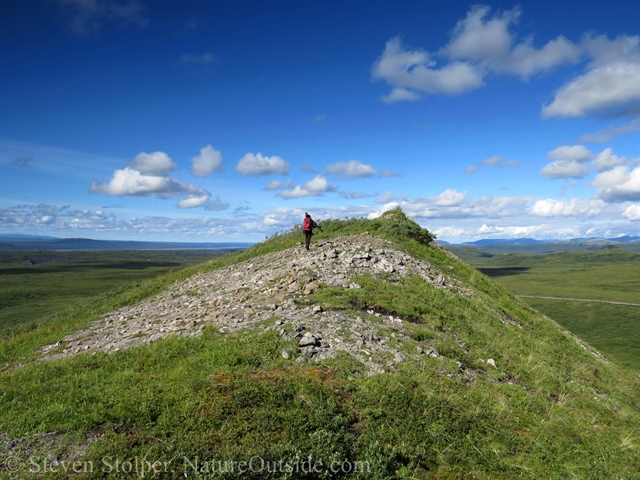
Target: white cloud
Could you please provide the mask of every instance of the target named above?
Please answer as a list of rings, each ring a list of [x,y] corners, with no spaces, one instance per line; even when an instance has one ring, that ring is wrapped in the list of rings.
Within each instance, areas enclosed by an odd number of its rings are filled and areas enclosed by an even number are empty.
[[[236,166],[236,170],[242,175],[249,176],[265,176],[275,174],[286,176],[289,172],[290,164],[281,158],[277,156],[268,157],[264,156],[260,153],[255,154],[251,153],[247,153],[243,158],[241,158]]]
[[[373,78],[384,80],[393,87],[392,92],[383,99],[388,103],[400,100],[416,100],[419,92],[424,92],[430,94],[441,94],[454,95],[464,93],[482,86],[482,77],[471,65],[461,62],[454,62],[437,69],[433,68],[436,64],[429,53],[421,49],[413,50],[407,50],[402,44],[398,36],[388,41],[382,54],[373,65],[371,73]]]
[[[208,52],[200,55],[191,53],[181,55],[180,61],[184,63],[192,63],[199,64],[207,66],[212,64],[216,59],[215,54]]]
[[[435,204],[441,206],[450,206],[459,204],[467,195],[467,191],[459,192],[454,189],[448,189],[441,193],[435,200]]]
[[[487,19],[490,8],[486,6],[474,6],[468,13],[465,19],[459,20],[453,31],[451,40],[440,52],[454,60],[463,60],[476,62],[486,69],[496,72],[517,75],[525,79],[537,73],[544,72],[566,63],[575,63],[580,59],[581,49],[561,36],[549,42],[538,51],[532,46],[533,40],[530,36],[523,43],[515,44],[515,36],[509,32],[509,27],[517,23],[521,12],[518,7]]]
[[[638,86],[640,79],[640,36],[620,36],[613,41],[604,36],[593,37],[586,35],[582,42],[583,47],[592,58],[586,73],[575,78],[558,89],[551,104],[543,106],[542,111],[543,119],[553,116],[562,117],[580,117],[592,114],[604,113],[626,115],[638,113],[638,101],[640,97],[640,90]]]
[[[619,157],[613,153],[612,148],[607,148],[596,156],[593,163],[597,171],[601,172],[626,163],[626,157]]]
[[[547,158],[554,160],[570,160],[580,162],[584,162],[593,159],[593,153],[588,149],[582,145],[575,145],[573,146],[561,146],[547,153]]]
[[[590,169],[585,165],[573,160],[558,160],[544,166],[540,172],[543,177],[548,178],[576,178],[581,179],[588,175]]]
[[[126,3],[119,3],[107,0],[58,0],[59,5],[71,15],[71,22],[70,26],[73,31],[80,35],[85,35],[91,32],[99,30],[105,20],[120,20],[127,24],[131,24],[142,26],[148,24],[149,20],[143,16],[144,7],[136,1],[130,1]]]
[[[640,91],[638,87],[638,81],[640,77],[640,65],[617,63],[594,69],[582,76],[578,77],[562,87],[556,93],[553,102],[549,105],[543,106],[542,112],[543,118],[555,116],[560,117],[580,117],[605,111],[620,110],[633,107],[640,97]],[[620,113],[628,113],[624,111]]]
[[[291,199],[312,196],[321,196],[328,192],[337,190],[337,186],[330,184],[325,177],[319,175],[307,182],[302,186],[296,186],[292,189],[284,190],[276,195],[285,199]]]
[[[437,237],[456,238],[463,236],[466,232],[464,229],[452,227],[444,227],[433,230]]]
[[[199,196],[208,195],[206,189],[179,181],[167,175],[146,175],[129,167],[128,168],[115,170],[111,180],[107,183],[92,181],[90,188],[90,193],[97,193],[115,196],[146,196],[153,195],[164,199],[183,194]]]
[[[92,181],[88,192],[116,196],[154,196],[165,199],[180,195],[186,196],[177,204],[181,208],[191,208],[203,205],[208,199],[210,194],[206,189],[182,182],[168,174],[177,166],[165,152],[155,152],[150,154],[143,152],[135,157],[126,168],[115,170],[110,181],[107,183]]]
[[[640,221],[640,204],[634,204],[629,206],[625,209],[625,210],[622,215],[627,218],[628,221],[631,222]]]
[[[625,134],[640,131],[640,125],[637,119],[630,122],[630,123],[616,127],[612,126],[607,127],[607,129],[600,130],[593,132],[589,132],[584,134],[578,139],[578,143],[606,143],[611,141],[617,137]]]
[[[200,155],[196,156],[191,159],[192,166],[191,167],[191,173],[197,177],[205,177],[211,174],[212,172],[220,170],[223,159],[221,153],[210,145],[208,145],[200,149]]]
[[[174,170],[177,166],[173,161],[166,153],[158,151],[151,153],[142,152],[135,157],[129,164],[130,168],[146,175],[162,175]]]
[[[597,175],[591,185],[597,188],[598,192],[598,197],[607,202],[614,203],[619,203],[627,201],[638,201],[640,198],[640,167],[635,167],[631,172],[628,166],[621,165]]]
[[[544,224],[523,226],[501,226],[484,224],[475,232],[482,237],[498,238],[496,237],[516,238],[543,237],[549,233],[557,230],[553,226]],[[578,234],[578,231],[571,229],[570,234],[574,236]]]
[[[485,76],[490,72],[520,76],[524,80],[538,73],[549,71],[564,64],[579,62],[584,49],[561,36],[550,41],[540,49],[535,49],[531,36],[518,44],[515,36],[508,29],[519,21],[520,12],[517,8],[488,18],[490,7],[476,6],[471,8],[466,17],[458,21],[452,32],[449,43],[434,55],[422,49],[408,49],[402,45],[399,37],[392,38],[386,44],[382,55],[377,59],[372,68],[372,78],[385,80],[393,89],[381,99],[387,103],[399,101],[414,101],[420,98],[420,93],[458,95],[481,87]],[[447,58],[449,62],[437,67],[434,57]]]
[[[420,96],[417,92],[408,90],[404,88],[392,88],[391,92],[387,95],[382,96],[381,99],[386,103],[393,103],[397,101],[416,101],[420,99]]]
[[[364,178],[373,176],[378,172],[374,167],[365,164],[357,160],[352,159],[347,162],[338,162],[330,164],[326,167],[326,170],[329,175],[333,175],[341,179],[345,179]]]
[[[481,168],[474,165],[472,165],[466,168],[464,172],[465,176],[467,174],[472,174],[476,172],[481,170]]]
[[[180,208],[192,208],[199,207],[203,205],[207,202],[209,198],[208,194],[200,196],[194,195],[190,195],[179,201],[177,205]]]
[[[502,159],[502,157],[500,156],[492,156],[481,161],[480,163],[481,165],[490,166],[498,164]]]
[[[529,211],[530,214],[541,217],[566,216],[589,216],[596,215],[601,212],[606,205],[604,201],[598,199],[594,200],[581,200],[574,198],[568,201],[564,200],[546,199],[536,201]]]
[[[411,199],[404,197],[400,203],[393,203],[400,206],[407,214],[418,218],[441,219],[458,219],[484,217],[493,218],[522,214],[524,205],[533,199],[529,197],[497,197],[487,196],[474,199],[466,199],[467,191],[459,192],[454,189],[449,189],[437,196],[431,197]],[[390,196],[389,200],[394,199]]]

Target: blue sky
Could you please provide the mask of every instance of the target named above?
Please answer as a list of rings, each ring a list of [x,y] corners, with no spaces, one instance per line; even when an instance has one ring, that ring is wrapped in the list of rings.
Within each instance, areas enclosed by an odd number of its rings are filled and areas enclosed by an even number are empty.
[[[9,0],[0,5],[0,170],[0,217],[2,232],[91,238],[190,241],[256,241],[301,222],[305,210],[315,218],[373,217],[399,205],[417,222],[450,243],[493,237],[565,238],[640,234],[640,4],[636,1],[542,1],[473,3],[456,1],[251,1]]]

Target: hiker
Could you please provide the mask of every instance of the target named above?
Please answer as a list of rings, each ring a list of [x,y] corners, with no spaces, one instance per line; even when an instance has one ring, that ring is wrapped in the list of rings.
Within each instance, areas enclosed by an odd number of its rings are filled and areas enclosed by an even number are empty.
[[[305,213],[305,218],[303,224],[303,232],[305,236],[305,247],[308,252],[309,249],[310,241],[313,234],[313,228],[319,226],[313,220],[309,214],[310,213]]]

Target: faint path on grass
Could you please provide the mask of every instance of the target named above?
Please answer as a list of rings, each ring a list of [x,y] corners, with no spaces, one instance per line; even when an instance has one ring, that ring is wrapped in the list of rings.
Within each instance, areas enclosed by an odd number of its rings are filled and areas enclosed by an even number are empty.
[[[550,299],[555,300],[575,301],[592,302],[612,304],[625,305],[636,306],[640,306],[640,303],[634,303],[615,301],[596,300],[592,299],[573,298],[569,298],[548,296],[522,295],[516,295],[517,297],[530,298]]]

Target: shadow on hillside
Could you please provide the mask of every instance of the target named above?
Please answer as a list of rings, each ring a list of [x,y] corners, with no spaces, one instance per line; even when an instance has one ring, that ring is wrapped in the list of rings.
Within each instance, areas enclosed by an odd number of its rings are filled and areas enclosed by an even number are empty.
[[[517,275],[524,273],[532,267],[491,267],[489,268],[478,268],[482,273],[490,277],[497,277]]]

